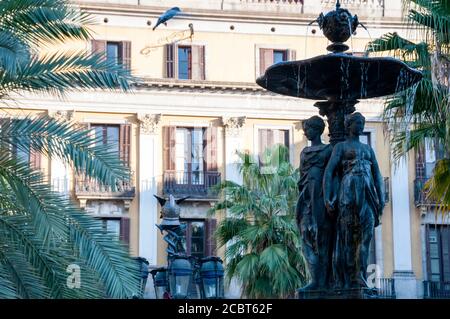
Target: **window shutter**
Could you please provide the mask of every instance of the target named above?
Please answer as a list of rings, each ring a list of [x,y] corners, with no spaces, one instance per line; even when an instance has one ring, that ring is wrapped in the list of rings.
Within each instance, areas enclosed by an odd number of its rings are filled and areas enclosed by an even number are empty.
[[[106,57],[106,41],[104,40],[93,40],[91,41],[92,47],[92,52],[98,54],[100,54],[104,56],[105,59]]]
[[[176,127],[174,126],[166,126],[164,127],[163,128],[163,156],[164,170],[174,170],[175,168],[175,153],[176,139],[175,141]]]
[[[120,124],[119,142],[119,146],[120,158],[127,167],[131,166],[130,165],[131,145],[131,125],[129,124],[122,124],[121,126]]]
[[[206,247],[205,252],[206,256],[212,256],[216,254],[216,241],[214,237],[215,229],[216,231],[216,226],[217,222],[216,219],[210,218],[208,220],[207,218],[205,222],[206,226],[206,237],[205,239],[206,243]]]
[[[197,46],[195,45],[191,47],[192,53],[192,79],[195,80],[205,80],[205,56],[204,51],[205,53],[205,47],[203,46]]]
[[[123,41],[121,46],[122,48],[122,61],[123,67],[127,69],[129,71],[131,71],[131,41]]]
[[[39,170],[41,167],[41,154],[40,152],[30,148],[30,168],[33,170]]]
[[[260,75],[263,75],[266,69],[273,64],[273,50],[271,49],[260,49]]]
[[[129,244],[130,240],[130,221],[128,217],[123,217],[121,218],[120,227],[120,239],[126,243]]]
[[[174,44],[166,44],[165,47],[165,74],[166,78],[175,78],[175,74],[176,70],[175,66],[176,64],[176,45]]]
[[[213,126],[211,126],[206,129],[206,144],[204,157],[206,161],[206,165],[207,171],[211,171],[212,172],[217,171],[217,127]]]
[[[296,51],[294,50],[289,50],[289,61],[295,61],[296,59]]]

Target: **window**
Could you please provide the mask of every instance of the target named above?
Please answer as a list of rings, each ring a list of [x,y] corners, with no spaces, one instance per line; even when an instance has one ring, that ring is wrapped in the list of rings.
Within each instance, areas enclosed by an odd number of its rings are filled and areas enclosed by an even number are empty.
[[[216,219],[182,219],[181,223],[186,225],[185,234],[185,244],[186,254],[199,258],[210,256],[215,254],[215,243],[214,234],[216,226]]]
[[[192,51],[190,46],[184,46],[182,47],[178,47],[178,79],[192,79]]]
[[[96,53],[104,55],[107,61],[115,65],[121,65],[129,71],[131,68],[131,41],[116,41],[96,40],[92,40],[92,51]]]
[[[170,44],[165,46],[165,76],[168,78],[176,78],[182,80],[205,80],[205,47],[197,45],[184,45]]]
[[[275,145],[280,144],[285,146],[289,149],[289,130],[281,129],[258,129],[258,146],[259,156],[261,160],[262,156],[267,148],[271,148]]]
[[[446,225],[427,225],[427,262],[428,280],[432,281],[443,282],[450,282],[450,226]]]
[[[117,152],[125,165],[129,166],[130,164],[131,147],[130,143],[131,125],[129,124],[116,125],[106,124],[90,124],[93,134],[97,141],[97,142],[107,146],[108,150],[112,152]]]
[[[259,51],[259,75],[264,74],[265,70],[272,65],[277,63],[295,60],[295,50],[286,50],[274,49],[260,48]]]
[[[206,249],[205,240],[205,220],[183,220],[182,223],[186,225],[185,240],[185,247],[187,255],[191,255],[195,257],[201,258],[205,257],[205,247]]]
[[[279,63],[282,62],[286,62],[287,60],[288,51],[286,50],[274,50],[273,53],[273,64]]]
[[[107,232],[112,234],[116,236],[121,240],[127,243],[129,243],[129,229],[130,225],[129,222],[129,218],[125,217],[120,218],[122,217],[109,218],[102,217],[98,219],[100,220],[102,224],[102,228],[105,233]]]
[[[120,42],[107,42],[106,58],[108,62],[113,63],[111,64],[117,65],[122,64],[122,50],[121,46],[122,46]]]
[[[204,180],[203,173],[205,169],[204,160],[204,153],[203,153],[205,142],[203,137],[205,133],[205,128],[188,128],[176,127],[175,168],[179,175],[177,182],[181,184],[203,184]]]
[[[28,140],[25,145],[23,140],[18,137],[13,137],[12,142],[13,146],[10,148],[12,157],[21,162],[29,163],[31,170],[39,170],[41,167],[41,153],[32,149],[31,148]],[[21,125],[22,122],[27,120],[22,119],[0,118],[0,131],[2,126],[7,127],[11,125]]]
[[[372,147],[371,133],[369,132],[363,132],[360,136],[359,138],[360,142],[368,145]]]
[[[109,150],[112,151],[119,152],[119,125],[100,125],[96,124],[92,126],[94,137],[99,144],[107,145]]]

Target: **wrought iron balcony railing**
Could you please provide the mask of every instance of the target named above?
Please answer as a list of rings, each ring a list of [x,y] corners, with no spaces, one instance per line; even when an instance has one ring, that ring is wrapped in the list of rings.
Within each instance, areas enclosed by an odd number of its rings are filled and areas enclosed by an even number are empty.
[[[450,299],[450,282],[446,282],[442,281],[443,282],[436,281],[438,282],[432,281],[424,281],[424,298],[427,299]]]
[[[427,198],[427,193],[424,189],[425,183],[429,180],[425,178],[416,178],[414,182],[414,193],[415,205],[418,206],[435,206],[436,204],[435,202]]]
[[[340,2],[342,7],[348,9],[358,8],[362,7],[375,8],[384,8],[384,0],[341,0]],[[321,0],[322,6],[326,8],[328,7],[333,8],[336,6],[336,0]]]
[[[60,178],[52,178],[51,183],[51,187],[52,191],[57,192],[64,196],[69,196],[70,194],[70,181],[68,177],[62,177]]]
[[[395,280],[396,279],[390,278],[378,278],[378,284],[377,288],[378,292],[378,298],[383,299],[396,299]]]
[[[189,196],[195,198],[215,198],[218,194],[212,190],[212,187],[220,183],[221,181],[221,176],[220,172],[210,171],[206,172],[200,171],[177,171],[169,170],[164,172],[163,179],[163,189],[165,194],[171,194],[179,196]]]
[[[134,178],[134,174],[132,171],[129,178],[125,180],[118,180],[113,188],[111,185],[106,185],[102,183],[95,179],[88,177],[84,175],[79,175],[75,177],[75,193],[77,197],[102,198],[134,198],[135,194]]]

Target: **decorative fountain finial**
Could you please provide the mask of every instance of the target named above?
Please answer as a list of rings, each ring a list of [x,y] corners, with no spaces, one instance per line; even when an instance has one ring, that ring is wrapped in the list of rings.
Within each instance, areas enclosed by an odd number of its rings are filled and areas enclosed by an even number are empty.
[[[336,10],[339,10],[341,5],[340,6],[340,1],[338,0],[336,2]]]

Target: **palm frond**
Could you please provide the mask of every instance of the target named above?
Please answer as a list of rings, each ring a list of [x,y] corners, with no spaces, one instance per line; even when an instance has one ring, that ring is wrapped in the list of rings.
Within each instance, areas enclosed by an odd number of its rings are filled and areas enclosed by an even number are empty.
[[[88,40],[90,37],[90,33],[86,26],[93,23],[93,19],[86,13],[71,5],[69,1],[65,0],[2,0],[0,3],[0,29],[8,30],[14,33],[16,37],[34,46],[51,45],[57,43],[64,43],[70,40]]]
[[[101,182],[114,188],[116,184],[117,180],[127,180],[130,174],[121,161],[118,153],[109,149],[108,145],[99,142],[99,137],[94,137],[89,130],[78,127],[73,123],[61,122],[45,115],[39,117],[20,119],[11,119],[2,121],[0,133],[0,142],[3,147],[7,149],[15,148],[28,153],[30,149],[52,158],[58,158],[73,166],[77,174],[84,174],[97,179]]]
[[[130,89],[131,82],[134,78],[130,76],[129,70],[120,65],[116,65],[110,61],[105,60],[101,55],[79,51],[81,52],[71,52],[55,53],[41,57],[35,57],[31,59],[29,63],[20,65],[20,71],[15,74],[11,74],[0,70],[0,93],[5,95],[11,92],[29,91],[30,92],[41,92],[60,96],[67,90],[106,89],[121,89],[126,91]]]

